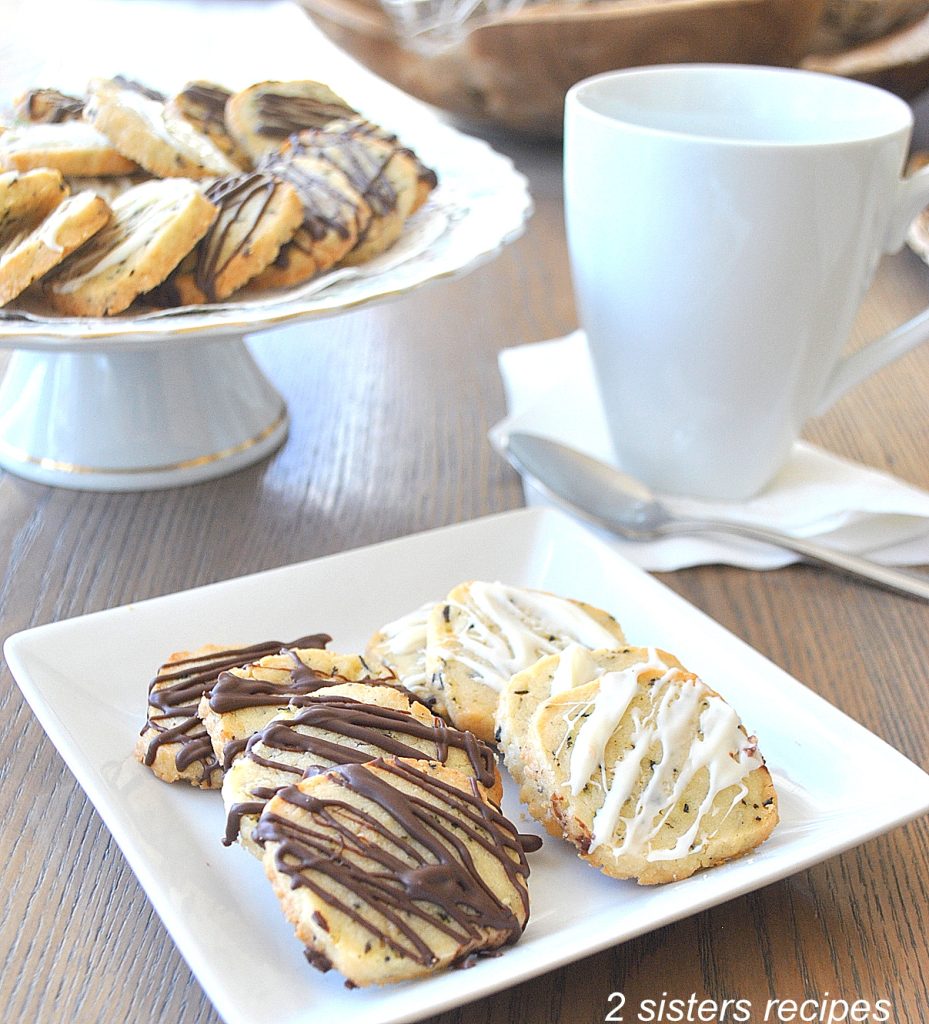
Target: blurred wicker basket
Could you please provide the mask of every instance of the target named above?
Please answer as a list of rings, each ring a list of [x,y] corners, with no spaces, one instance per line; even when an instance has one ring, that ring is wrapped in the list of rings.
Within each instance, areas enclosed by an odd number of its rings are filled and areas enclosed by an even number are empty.
[[[418,98],[464,118],[548,136],[560,134],[564,94],[571,85],[584,77],[619,67],[668,62],[692,61],[757,63],[790,65],[802,58],[819,18],[824,0],[591,0],[587,2],[534,4],[479,26],[453,48],[437,53],[418,53],[404,47],[377,0],[296,0],[330,39],[374,72]]]

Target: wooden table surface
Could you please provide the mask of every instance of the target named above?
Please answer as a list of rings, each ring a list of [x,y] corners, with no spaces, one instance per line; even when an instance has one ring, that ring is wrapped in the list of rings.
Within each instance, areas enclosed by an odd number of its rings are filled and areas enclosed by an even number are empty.
[[[0,634],[516,507],[523,503],[519,480],[490,450],[486,431],[505,411],[495,354],[502,348],[563,334],[577,325],[568,277],[556,148],[496,139],[531,180],[537,209],[525,235],[491,263],[456,281],[440,283],[396,301],[288,332],[253,337],[255,356],[289,403],[293,426],[285,446],[269,460],[227,478],[184,489],[134,494],[96,494],[53,489],[0,475]],[[748,998],[756,1008],[770,999],[889,999],[893,1024],[924,1022],[929,1014],[929,832],[925,818],[776,884],[432,1020],[444,1024],[589,1024],[607,1017],[610,992],[622,991],[629,1007],[660,997]],[[171,1021],[210,1023],[219,1019],[176,949],[108,832],[30,711],[3,664],[0,689],[0,1021],[12,1022]],[[929,767],[929,607],[805,566],[764,573],[712,566],[662,575],[665,583],[923,767]],[[884,370],[807,429],[812,441],[929,489],[929,347]],[[886,260],[856,326],[857,343],[929,305],[929,269],[907,252]],[[289,28],[291,67],[315,37],[308,23],[283,4],[138,2],[122,6],[123,16],[147,18],[157,7],[166,26],[194,12],[275,19]],[[38,63],[21,19],[19,43],[6,41],[3,91],[12,90]],[[43,8],[21,4],[20,16],[37,27]]]

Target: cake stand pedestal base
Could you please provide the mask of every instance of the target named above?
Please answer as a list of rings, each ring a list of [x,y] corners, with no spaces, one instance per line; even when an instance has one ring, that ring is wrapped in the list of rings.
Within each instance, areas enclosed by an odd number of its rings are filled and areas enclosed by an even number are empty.
[[[284,401],[261,372],[241,338],[234,337],[177,346],[169,345],[120,352],[112,347],[104,351],[15,351],[0,389],[0,466],[12,473],[43,484],[94,491],[136,491],[187,485],[234,472],[269,455],[286,437],[288,417]]]

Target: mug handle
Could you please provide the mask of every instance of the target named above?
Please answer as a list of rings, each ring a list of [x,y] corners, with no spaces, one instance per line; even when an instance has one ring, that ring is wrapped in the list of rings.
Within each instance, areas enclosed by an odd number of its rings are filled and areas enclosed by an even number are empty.
[[[847,392],[877,371],[925,341],[929,340],[929,308],[892,331],[872,341],[854,353],[841,359],[827,382],[815,414],[822,414]],[[923,167],[900,183],[894,211],[885,237],[884,251],[890,254],[897,252],[903,247],[910,224],[929,203],[929,167]]]

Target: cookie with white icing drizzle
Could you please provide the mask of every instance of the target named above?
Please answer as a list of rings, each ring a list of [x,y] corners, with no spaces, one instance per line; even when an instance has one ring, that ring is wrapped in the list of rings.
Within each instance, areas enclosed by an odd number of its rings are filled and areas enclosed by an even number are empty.
[[[262,851],[249,838],[263,806],[279,789],[338,764],[363,763],[381,757],[419,758],[441,762],[477,779],[497,804],[502,798],[502,787],[493,750],[471,734],[451,728],[394,686],[365,682],[325,687],[301,698],[249,739],[243,755],[235,760],[223,778],[222,793],[227,816],[226,845],[236,840],[259,858]]]
[[[670,655],[656,649],[633,648],[622,652],[594,652],[595,678],[548,696],[531,714],[521,748],[524,790],[534,785],[538,794],[529,809],[536,814],[539,800],[547,799],[550,813],[583,858],[613,877],[637,879],[642,885],[676,881],[749,852],[769,836],[777,821],[777,795],[754,736],[748,735],[735,711],[713,690]]]
[[[455,587],[444,601],[435,606],[427,624],[426,672],[435,687],[443,690],[451,721],[459,728],[468,729],[487,741],[493,741],[497,704],[501,690],[514,674],[527,668],[543,657],[574,643],[593,649],[624,644],[623,631],[612,615],[591,605],[545,592],[497,583],[471,581]]]
[[[0,174],[0,237],[9,238],[13,232],[21,232],[25,226],[30,229],[40,222],[70,194],[60,172],[50,169],[38,169],[26,172],[10,171]]]
[[[552,813],[550,797],[527,777],[525,759],[536,760],[528,741],[530,723],[539,706],[550,697],[598,677],[608,664],[614,668],[639,661],[639,648],[626,647],[595,652],[572,642],[562,651],[542,658],[527,669],[512,676],[501,692],[497,706],[495,740],[509,772],[520,788],[520,799],[530,808],[530,813],[554,835],[561,837],[562,827]]]
[[[206,199],[196,183],[185,178],[146,181],[130,189],[112,201],[112,219],[93,239],[65,261],[45,283],[45,295],[58,312],[78,316],[111,315],[125,310],[137,296],[160,284],[204,235],[217,214],[216,207]]]
[[[133,174],[139,170],[136,163],[122,154],[105,135],[90,124],[80,120],[68,120],[58,123],[32,123],[11,128],[0,137],[0,167],[22,171],[40,168],[53,168],[64,175],[81,176],[100,176]]]
[[[0,306],[4,305],[61,262],[103,227],[111,216],[109,205],[99,196],[90,191],[65,199],[33,228],[26,222],[22,232],[0,233]]]
[[[127,175],[93,176],[66,176],[64,180],[72,195],[87,191],[94,192],[110,203],[130,189],[150,179],[148,175],[143,172],[139,174]]]
[[[132,83],[117,79],[95,79],[90,83],[84,115],[98,131],[103,133],[117,150],[157,177],[208,178],[238,173],[240,169],[206,136],[197,131],[184,117],[168,108],[158,94]]]
[[[427,622],[436,603],[428,602],[411,612],[382,626],[370,639],[365,650],[365,656],[371,666],[378,665],[387,673],[394,675],[420,700],[435,713],[443,717],[448,716],[442,688],[433,685],[433,678],[426,673],[425,657]]]
[[[529,918],[528,865],[521,837],[475,780],[438,763],[400,759],[341,766],[282,790],[266,807],[254,835],[264,846],[264,866],[285,913],[305,946],[308,961],[322,971],[336,967],[352,986],[391,983],[425,976],[474,956],[517,942]]]
[[[209,736],[199,715],[198,707],[205,694],[209,694],[221,674],[292,646],[324,648],[330,637],[325,634],[311,634],[288,643],[272,640],[250,645],[228,645],[207,644],[190,651],[176,652],[161,666],[149,685],[147,718],[136,745],[135,757],[143,764],[151,768],[156,776],[167,782],[184,781],[201,788],[218,788],[222,773]]]

